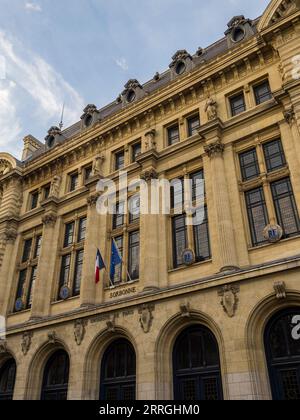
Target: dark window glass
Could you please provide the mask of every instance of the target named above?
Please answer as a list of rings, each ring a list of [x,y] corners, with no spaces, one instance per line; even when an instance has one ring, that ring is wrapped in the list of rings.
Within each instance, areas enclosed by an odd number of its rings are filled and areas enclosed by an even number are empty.
[[[132,162],[136,162],[136,160],[141,154],[141,143],[137,143],[132,146]]]
[[[115,271],[114,284],[117,284],[122,282],[122,269],[123,265],[122,264],[118,264],[120,265],[116,266]],[[120,236],[115,238],[115,242],[118,248],[120,254],[123,258],[123,245],[124,241],[123,240],[123,236]]]
[[[27,300],[27,309],[31,308],[32,304],[34,290],[37,274],[37,266],[36,266],[32,268],[32,270],[30,280],[28,295]]]
[[[33,209],[37,208],[38,205],[39,193],[38,191],[31,193],[31,209]]]
[[[22,262],[23,263],[29,260],[31,252],[32,243],[32,239],[27,239],[29,240],[25,240],[24,245],[23,251]]]
[[[41,248],[42,242],[42,237],[40,234],[36,239],[35,249],[34,258],[38,258],[40,255]]]
[[[268,81],[266,81],[254,87],[254,91],[256,102],[257,106],[258,105],[271,99],[272,99],[272,95]]]
[[[178,208],[182,208],[184,204],[184,180],[183,178],[181,179],[176,179],[171,181],[171,208],[175,209]]]
[[[200,120],[199,115],[187,119],[188,127],[188,136],[190,137],[194,135],[198,134],[198,130],[200,127]]]
[[[78,242],[81,242],[85,240],[86,234],[86,227],[87,219],[84,217],[79,220],[78,235]]]
[[[120,202],[119,204],[118,202],[115,208],[115,213],[113,216],[113,229],[115,229],[119,228],[123,226],[125,221],[125,204],[124,202]]]
[[[129,201],[129,219],[130,223],[132,223],[140,219],[140,197],[138,196],[133,196]]]
[[[249,191],[245,194],[248,216],[250,227],[252,239],[253,246],[257,246],[266,242],[264,237],[263,232],[265,228],[269,222],[267,210],[265,200],[263,189],[264,188],[260,187],[259,188]]]
[[[84,252],[85,251],[81,250],[76,253],[75,268],[75,276],[74,281],[73,292],[74,296],[76,296],[80,294],[81,281],[82,277],[83,260]]]
[[[124,168],[125,164],[125,156],[123,150],[122,152],[116,153],[115,156],[115,170],[120,170]]]
[[[180,140],[179,128],[178,124],[177,124],[173,126],[168,128],[167,130],[168,138],[168,145],[172,145],[178,143]]]
[[[135,280],[139,278],[139,273],[140,251],[140,236],[139,232],[132,232],[134,233],[130,233],[129,238],[129,273],[132,280]]]
[[[60,290],[63,286],[67,286],[69,284],[70,268],[71,258],[71,254],[69,254],[64,256],[63,255],[61,262],[60,282]],[[59,289],[59,293],[60,295],[60,291]]]
[[[264,144],[264,147],[263,145],[265,159],[268,173],[281,168],[285,166],[286,165],[286,161],[285,156],[282,145],[281,140],[277,140]]]
[[[10,359],[4,363],[0,370],[0,401],[9,401],[13,400],[13,396],[15,383],[16,373],[16,364],[14,360]]]
[[[18,286],[16,296],[16,300],[23,298],[24,294],[24,290],[27,274],[27,269],[20,271],[19,275]]]
[[[204,185],[204,174],[203,170],[191,175],[192,185],[192,199],[193,201],[202,199],[204,198],[203,195],[205,196]],[[200,185],[199,181],[201,181],[201,185]]]
[[[246,109],[245,101],[243,92],[231,98],[230,99],[231,112],[232,116],[235,116],[245,111]]]
[[[87,180],[91,178],[92,172],[92,166],[88,166],[90,167],[86,167],[84,171],[84,176],[85,180]]]
[[[49,198],[51,186],[50,185],[46,185],[48,186],[45,186],[43,190],[44,194],[44,198],[45,200]]]
[[[67,400],[68,387],[69,377],[69,358],[67,353],[63,350],[59,350],[51,356],[45,367],[41,399],[44,400]]]
[[[271,188],[278,222],[283,229],[285,238],[287,238],[299,234],[300,230],[300,222],[297,208],[293,192],[291,183],[289,178],[286,178],[279,181],[274,182],[271,184]]]
[[[185,215],[181,215],[173,218],[173,252],[174,268],[176,268],[182,265],[183,264],[182,257],[183,252],[187,247],[187,236],[186,221],[186,217]]]
[[[198,210],[194,217],[196,217],[198,223],[203,219],[203,220],[200,224],[194,224],[193,228],[194,230],[195,254],[197,261],[203,261],[207,260],[211,258],[210,242],[209,235],[207,209],[205,206],[204,211],[205,212]]]
[[[256,150],[255,148],[248,151],[244,152],[239,155],[242,177],[243,181],[247,181],[254,178],[258,177],[260,173],[259,165]]]
[[[74,232],[75,224],[76,223],[72,222],[65,225],[65,231],[64,244],[64,248],[65,248],[73,244],[74,240]]]
[[[74,191],[78,188],[78,184],[79,180],[78,173],[77,173],[70,175],[70,192]]]

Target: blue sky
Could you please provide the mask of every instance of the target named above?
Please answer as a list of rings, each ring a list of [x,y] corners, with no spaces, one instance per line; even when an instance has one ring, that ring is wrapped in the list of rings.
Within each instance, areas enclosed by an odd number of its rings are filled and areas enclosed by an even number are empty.
[[[206,47],[222,37],[228,21],[235,15],[243,14],[247,17],[254,18],[262,14],[270,0],[209,0],[122,0],[0,0],[1,13],[0,18],[0,151],[10,152],[19,158],[22,148],[24,135],[31,134],[43,141],[49,126],[59,124],[62,103],[66,102],[65,127],[79,119],[85,104],[92,103],[101,107],[114,100],[123,89],[124,84],[131,78],[136,78],[142,83],[152,78],[156,71],[164,71],[168,66],[174,53],[179,49],[186,49],[193,54],[199,46]]]

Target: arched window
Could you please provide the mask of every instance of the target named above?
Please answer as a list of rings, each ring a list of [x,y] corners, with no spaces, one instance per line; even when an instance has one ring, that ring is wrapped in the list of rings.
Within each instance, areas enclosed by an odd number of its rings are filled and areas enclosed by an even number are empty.
[[[63,350],[59,350],[52,355],[48,361],[45,368],[44,373],[43,385],[41,399],[44,400],[67,400],[68,389],[69,375],[69,357],[67,353]]]
[[[175,400],[189,400],[193,401],[206,400],[221,400],[223,397],[220,365],[218,345],[216,339],[209,329],[203,326],[194,326],[184,331],[177,339],[174,347],[173,358],[174,380],[174,396]]]
[[[13,398],[14,387],[15,383],[16,371],[16,364],[14,360],[15,359],[8,359],[10,360],[6,361],[0,370],[0,400],[12,400]]]
[[[133,346],[125,339],[121,339],[112,343],[105,352],[102,362],[101,371],[101,380],[100,399],[109,401],[124,400],[136,400],[136,355]]]
[[[274,316],[268,324],[265,331],[265,345],[271,386],[274,400],[300,400],[300,308],[286,310]]]

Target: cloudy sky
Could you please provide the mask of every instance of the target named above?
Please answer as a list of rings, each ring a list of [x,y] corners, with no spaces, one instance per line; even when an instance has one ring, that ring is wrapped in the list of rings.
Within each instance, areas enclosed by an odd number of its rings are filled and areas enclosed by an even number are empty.
[[[179,49],[186,49],[193,54],[199,46],[206,47],[222,37],[228,21],[235,15],[243,14],[247,17],[254,18],[262,14],[269,0],[165,0],[0,0],[0,151],[10,152],[19,158],[22,147],[22,140],[25,135],[31,134],[43,141],[49,127],[59,123],[62,104],[66,103],[65,126],[77,121],[86,103],[93,103],[101,107],[114,100],[123,89],[124,84],[131,78],[137,78],[142,83],[152,78],[156,71],[163,71],[168,67],[172,55]]]

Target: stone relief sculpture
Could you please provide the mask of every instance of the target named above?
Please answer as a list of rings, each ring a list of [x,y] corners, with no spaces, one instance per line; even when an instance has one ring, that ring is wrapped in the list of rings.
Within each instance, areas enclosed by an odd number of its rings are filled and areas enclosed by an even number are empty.
[[[3,175],[5,175],[9,173],[12,169],[12,167],[9,162],[3,159],[1,160],[0,161],[0,176]]]
[[[33,335],[32,332],[26,332],[23,334],[21,346],[23,355],[26,356],[30,349]]]
[[[60,189],[61,181],[61,177],[57,175],[55,175],[51,183],[50,193],[50,197],[58,198]]]
[[[149,333],[152,325],[153,319],[152,311],[153,313],[154,308],[149,305],[143,305],[141,309],[139,310],[140,316],[140,323],[143,330],[145,334]]]
[[[96,157],[93,163],[92,172],[92,176],[102,175],[102,171],[103,163],[105,159],[103,155]]]
[[[239,300],[237,295],[238,295],[239,290],[240,290],[238,286],[228,285],[226,285],[220,290],[218,294],[222,297],[221,304],[223,308],[225,313],[227,314],[229,318],[233,318],[235,315],[238,305]]]
[[[217,102],[213,99],[210,96],[206,102],[205,111],[207,114],[208,120],[211,121],[217,118],[218,116],[217,106]]]
[[[74,329],[74,334],[75,340],[78,346],[80,346],[83,340],[85,335],[86,329],[85,330],[86,322],[83,320],[78,320],[75,322]]]

